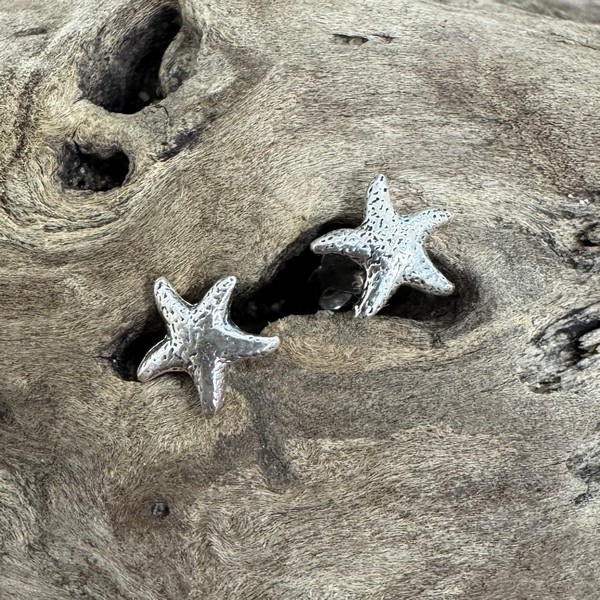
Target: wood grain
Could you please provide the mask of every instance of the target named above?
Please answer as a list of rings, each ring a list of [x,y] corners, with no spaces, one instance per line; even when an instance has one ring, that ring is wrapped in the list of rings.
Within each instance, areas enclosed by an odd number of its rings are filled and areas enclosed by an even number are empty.
[[[0,0],[0,446],[0,597],[10,599],[350,599],[589,600],[600,596],[600,494],[599,298],[600,94],[598,3],[366,0],[324,3],[316,0],[106,0]],[[431,238],[430,253],[459,290],[451,301],[402,292],[390,313],[366,321],[311,310],[306,271],[312,265],[307,246],[328,223],[361,220],[365,187],[379,171],[388,175],[394,204],[405,213],[430,206],[449,209],[455,219]],[[191,380],[171,375],[143,385],[130,377],[136,363],[162,332],[150,286],[163,275],[190,301],[198,301],[217,278],[238,276],[237,310],[251,326],[258,310],[278,317],[263,332],[282,337],[280,353],[230,369],[224,408],[211,420],[200,411]],[[259,294],[284,269],[294,293],[282,296]]]

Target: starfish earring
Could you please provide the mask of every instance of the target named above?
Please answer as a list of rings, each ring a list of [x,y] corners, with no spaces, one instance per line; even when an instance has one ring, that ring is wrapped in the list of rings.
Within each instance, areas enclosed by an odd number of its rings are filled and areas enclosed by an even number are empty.
[[[230,321],[229,312],[232,294],[236,281],[236,277],[226,277],[212,286],[199,304],[192,305],[181,298],[165,278],[160,278],[155,282],[154,291],[156,303],[167,326],[168,335],[148,352],[139,367],[137,374],[139,381],[145,382],[172,371],[185,371],[193,378],[202,404],[208,413],[213,413],[219,408],[224,390],[224,375],[226,367],[231,362],[272,352],[279,347],[279,338],[249,335],[236,328]]]
[[[338,254],[349,257],[365,269],[365,281],[360,300],[355,309],[356,317],[368,317],[378,313],[400,285],[407,285],[437,295],[451,295],[455,287],[433,264],[424,249],[425,239],[432,230],[448,221],[451,215],[446,210],[428,209],[409,215],[398,214],[391,202],[385,175],[379,175],[371,184],[367,192],[365,221],[357,228],[336,230],[317,239],[311,245],[312,251],[318,254]]]

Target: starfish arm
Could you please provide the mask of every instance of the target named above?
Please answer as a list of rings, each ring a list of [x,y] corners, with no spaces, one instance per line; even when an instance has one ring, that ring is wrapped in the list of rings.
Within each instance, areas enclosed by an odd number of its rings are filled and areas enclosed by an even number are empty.
[[[363,238],[359,230],[349,229],[339,229],[322,236],[311,243],[311,250],[317,254],[339,254],[348,257],[358,263],[364,265],[371,255],[372,251],[368,243]]]
[[[175,346],[170,338],[165,338],[149,350],[138,368],[137,377],[140,382],[147,382],[165,373],[172,371],[179,371],[186,370],[182,360],[175,352]]]
[[[228,313],[234,288],[237,281],[234,276],[230,276],[221,279],[214,284],[205,295],[200,303],[194,307],[194,321],[198,322],[208,315],[211,315],[212,323],[218,325],[227,322]]]
[[[444,296],[451,295],[454,291],[455,287],[435,266],[422,247],[418,247],[413,252],[411,262],[405,267],[401,282],[414,288],[436,295]]]
[[[279,337],[256,336],[244,333],[229,323],[223,336],[226,343],[220,352],[220,356],[225,360],[232,361],[271,353],[279,347],[280,343]]]
[[[154,288],[154,293],[157,306],[167,326],[170,336],[176,336],[178,330],[184,322],[188,319],[191,309],[191,305],[189,304],[179,296],[172,286],[166,279],[161,277],[155,281]]]
[[[355,317],[371,317],[382,309],[399,286],[400,284],[397,279],[395,272],[385,265],[377,264],[370,264],[366,271],[365,285],[359,302],[355,308]]]
[[[375,222],[383,218],[386,219],[395,214],[395,210],[390,198],[388,183],[386,177],[381,174],[371,182],[367,192],[366,203],[366,217],[365,222]]]
[[[407,217],[408,221],[408,225],[413,232],[417,241],[422,242],[431,231],[449,221],[452,216],[450,212],[442,209],[437,209],[429,208],[412,214]]]
[[[225,373],[226,363],[219,358],[213,356],[209,359],[203,360],[200,364],[195,366],[191,372],[202,405],[209,414],[214,414],[219,407],[221,403],[224,390]]]

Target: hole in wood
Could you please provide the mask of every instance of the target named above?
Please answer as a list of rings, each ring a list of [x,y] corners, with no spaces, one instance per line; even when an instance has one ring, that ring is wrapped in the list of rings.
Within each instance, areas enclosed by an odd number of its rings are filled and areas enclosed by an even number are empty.
[[[145,324],[129,329],[120,335],[116,342],[112,345],[113,351],[107,356],[100,356],[108,361],[117,376],[126,381],[137,381],[137,370],[147,352],[156,344],[164,338],[166,331],[158,311],[154,311]]]
[[[521,380],[529,385],[532,391],[538,393],[549,393],[576,386],[584,371],[598,361],[600,344],[600,303],[594,303],[588,306],[570,311],[547,326],[530,341],[524,353],[520,370]]]
[[[368,37],[357,34],[333,34],[334,42],[341,45],[359,46],[363,45],[369,41]]]
[[[586,247],[596,247],[600,246],[600,223],[596,222],[588,226],[582,233],[579,238],[581,244]]]
[[[132,14],[132,24],[126,32],[114,32],[111,22],[103,30],[103,34],[96,42],[88,55],[87,63],[80,73],[80,88],[87,99],[111,112],[131,114],[164,97],[159,75],[164,54],[179,32],[182,26],[182,15],[178,7],[172,4],[147,8],[140,4],[139,10]],[[130,22],[121,18],[118,23]]]
[[[359,223],[335,219],[302,236],[284,252],[271,278],[246,296],[234,300],[231,311],[231,317],[234,324],[248,333],[259,333],[270,323],[291,315],[303,315],[314,314],[323,309],[323,302],[328,300],[328,292],[348,291],[348,299],[335,312],[351,311],[361,292],[361,287],[356,286],[357,276],[361,276],[363,269],[348,258],[336,256],[319,256],[311,251],[310,243],[319,236],[339,228],[356,227]],[[441,325],[450,324],[465,316],[477,301],[476,285],[469,278],[444,263],[437,261],[440,268],[456,285],[456,293],[448,297],[433,296],[407,287],[400,288],[380,314],[422,321],[435,319]],[[121,334],[118,340],[109,346],[113,350],[109,355],[100,357],[109,361],[116,374],[125,381],[137,381],[137,369],[149,349],[160,341],[167,333],[157,310],[153,312],[144,325],[136,326]]]
[[[434,264],[455,286],[455,292],[449,296],[439,296],[427,293],[408,286],[401,286],[391,298],[389,302],[379,313],[384,316],[394,316],[419,321],[435,320],[448,325],[464,317],[478,301],[477,285],[467,274],[459,271],[453,266],[428,253]]]
[[[60,158],[59,177],[64,187],[69,189],[84,190],[103,192],[121,186],[124,182],[129,172],[130,162],[127,156],[123,151],[116,149],[103,149],[99,150],[82,147],[75,142],[65,142]]]
[[[151,512],[152,516],[162,519],[168,517],[170,513],[170,509],[168,505],[164,502],[153,502],[151,506]]]
[[[340,312],[352,310],[362,291],[363,269],[349,258],[335,255],[318,256],[310,250],[310,242],[320,236],[339,228],[356,227],[359,223],[336,220],[324,224],[320,229],[309,236],[302,236],[302,241],[293,243],[284,256],[292,257],[283,260],[270,280],[242,300],[234,304],[232,314],[235,322],[249,332],[260,333],[267,324],[293,314],[299,315],[314,314],[323,308]],[[434,259],[435,264],[456,284],[456,292],[450,296],[434,296],[403,285],[392,297],[389,303],[379,314],[422,321],[434,319],[450,323],[465,315],[477,301],[477,289],[475,283],[449,265]]]
[[[14,34],[15,37],[27,37],[31,36],[44,35],[48,33],[48,28],[44,26],[37,27],[32,27],[24,29],[19,31]]]
[[[232,314],[233,320],[243,329],[252,333],[259,333],[270,323],[290,315],[316,314],[320,309],[319,300],[325,284],[324,279],[315,275],[321,264],[321,257],[310,250],[310,243],[319,236],[342,227],[355,227],[359,224],[345,221],[335,220],[327,223],[317,230],[304,235],[292,244],[282,255],[284,257],[276,268],[274,276],[251,294],[233,305]],[[347,259],[343,259],[347,268],[356,272],[356,264]]]

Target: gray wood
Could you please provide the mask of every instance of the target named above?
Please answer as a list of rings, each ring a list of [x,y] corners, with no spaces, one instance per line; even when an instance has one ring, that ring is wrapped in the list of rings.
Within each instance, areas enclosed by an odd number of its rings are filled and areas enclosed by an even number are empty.
[[[600,38],[598,2],[362,0],[181,0],[181,10],[167,0],[0,0],[0,597],[19,600],[110,599],[469,599],[588,600],[600,597],[600,417],[599,372]],[[163,275],[192,303],[222,276],[236,275],[238,303],[266,283],[289,257],[304,251],[327,222],[361,220],[365,186],[381,171],[388,176],[394,205],[404,214],[431,206],[450,210],[455,218],[432,238],[428,249],[459,294],[435,301],[409,293],[391,315],[356,321],[350,313],[289,315],[270,324],[262,333],[281,337],[279,353],[230,368],[223,409],[211,420],[202,415],[191,380],[173,374],[146,384],[126,380],[135,360],[162,332],[152,295],[152,281]]]

